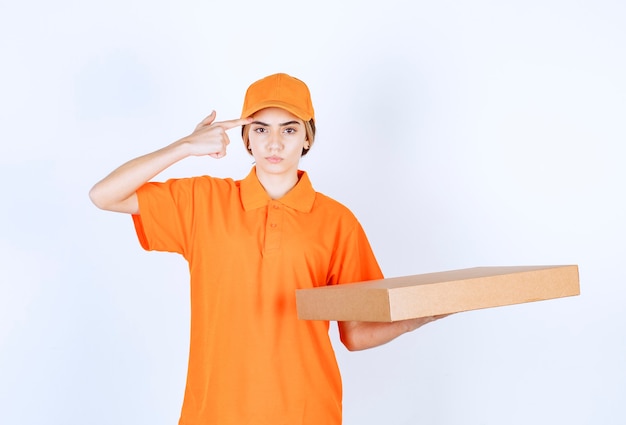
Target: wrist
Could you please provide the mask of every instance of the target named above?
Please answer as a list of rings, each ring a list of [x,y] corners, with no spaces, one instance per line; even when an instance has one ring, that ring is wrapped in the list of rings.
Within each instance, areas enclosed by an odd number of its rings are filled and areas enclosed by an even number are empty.
[[[187,138],[189,137],[184,137],[174,142],[168,146],[172,153],[176,158],[176,160],[180,160],[190,156],[197,155],[194,151],[192,142]]]

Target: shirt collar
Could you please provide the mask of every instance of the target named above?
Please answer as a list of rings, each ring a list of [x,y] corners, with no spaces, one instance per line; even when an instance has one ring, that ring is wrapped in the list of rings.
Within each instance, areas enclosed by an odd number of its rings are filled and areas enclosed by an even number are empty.
[[[298,183],[282,198],[275,200],[291,208],[305,213],[311,211],[315,198],[315,191],[305,171],[298,170]],[[271,201],[271,199],[259,181],[256,174],[256,167],[253,167],[247,177],[241,181],[241,198],[244,209],[247,211],[265,206]]]

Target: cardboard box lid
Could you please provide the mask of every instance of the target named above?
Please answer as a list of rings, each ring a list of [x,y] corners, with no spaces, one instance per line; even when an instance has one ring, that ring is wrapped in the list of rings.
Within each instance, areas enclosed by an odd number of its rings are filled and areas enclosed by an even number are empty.
[[[307,320],[368,321],[385,322],[444,314],[572,296],[580,294],[578,265],[559,265],[555,266],[529,266],[481,267],[375,280],[355,283],[296,290],[296,299],[299,319]]]

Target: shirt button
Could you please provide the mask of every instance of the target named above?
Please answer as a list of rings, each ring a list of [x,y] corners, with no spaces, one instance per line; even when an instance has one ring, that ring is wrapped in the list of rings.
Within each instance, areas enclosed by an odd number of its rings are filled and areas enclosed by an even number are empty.
[[[272,223],[270,225],[271,228],[275,228],[277,225],[278,224]]]
[[[279,206],[276,204],[274,204],[273,207],[275,209],[279,209]]]

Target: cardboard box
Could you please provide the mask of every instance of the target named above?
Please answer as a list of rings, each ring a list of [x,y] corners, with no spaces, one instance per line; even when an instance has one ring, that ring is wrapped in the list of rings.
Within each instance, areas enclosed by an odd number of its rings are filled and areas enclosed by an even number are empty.
[[[385,322],[444,314],[572,296],[580,294],[578,266],[574,265],[553,266],[481,267],[368,281],[355,283],[296,290],[296,299],[299,318],[307,320],[368,321]]]

